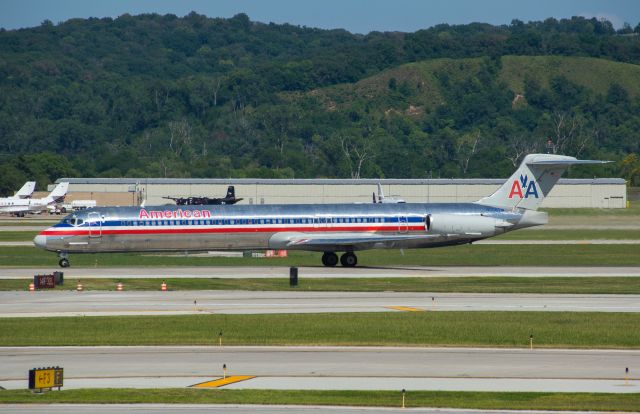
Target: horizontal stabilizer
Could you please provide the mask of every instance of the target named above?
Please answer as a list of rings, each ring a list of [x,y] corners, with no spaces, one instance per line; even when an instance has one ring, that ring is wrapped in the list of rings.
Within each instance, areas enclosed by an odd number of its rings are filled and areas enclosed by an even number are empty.
[[[605,164],[613,161],[591,160],[587,160],[569,159],[567,160],[546,160],[534,161],[527,163],[530,165],[565,165],[567,166],[585,164]]]
[[[550,192],[566,169],[572,165],[591,164],[603,164],[610,161],[590,160],[579,160],[574,157],[550,154],[530,154],[525,157],[517,170],[499,189],[490,196],[476,202],[479,204],[509,209],[518,209],[536,210],[544,198],[548,196]]]

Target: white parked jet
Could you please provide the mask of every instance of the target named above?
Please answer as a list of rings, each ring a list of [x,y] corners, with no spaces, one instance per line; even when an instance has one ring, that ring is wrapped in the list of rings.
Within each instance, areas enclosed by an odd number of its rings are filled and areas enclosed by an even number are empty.
[[[12,197],[0,199],[0,214],[13,214],[19,216],[23,216],[27,213],[33,213],[47,210],[47,206],[63,201],[68,189],[69,182],[64,182],[57,185],[49,195],[43,198],[37,199],[30,199],[14,198]]]
[[[385,197],[380,183],[378,183],[377,186],[378,191],[377,198],[375,193],[373,193],[373,202],[374,204],[379,203],[405,203],[405,200],[399,198],[391,197]]]
[[[21,199],[30,198],[35,189],[36,183],[35,181],[29,181],[24,184],[22,188],[21,188],[12,196],[5,198],[8,199]],[[0,198],[0,200],[4,200],[4,198]]]

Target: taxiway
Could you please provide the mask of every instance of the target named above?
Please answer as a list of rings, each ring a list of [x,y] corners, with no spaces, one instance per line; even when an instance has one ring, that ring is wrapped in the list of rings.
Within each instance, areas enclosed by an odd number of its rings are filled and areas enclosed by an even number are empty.
[[[80,292],[68,291],[8,291],[0,292],[0,317],[151,315],[218,314],[326,313],[361,312],[434,311],[533,311],[556,312],[640,312],[640,295],[617,295],[529,294],[432,293],[418,292],[328,292],[282,291],[122,291],[88,291]]]
[[[65,388],[104,388],[121,387],[142,388],[187,387],[223,376],[223,365],[227,365],[227,376],[246,375],[252,378],[223,386],[232,389],[299,389],[410,390],[615,392],[640,392],[637,370],[640,365],[640,350],[592,350],[455,348],[338,347],[146,347],[0,347],[0,386],[9,389],[26,388],[26,372],[32,367],[58,365],[65,368]],[[625,382],[624,375],[626,366],[635,374]]]

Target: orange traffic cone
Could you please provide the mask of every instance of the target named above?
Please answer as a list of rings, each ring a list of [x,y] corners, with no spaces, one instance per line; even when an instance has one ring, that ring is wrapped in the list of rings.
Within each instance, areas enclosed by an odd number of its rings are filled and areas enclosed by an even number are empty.
[[[120,282],[119,281],[116,287],[116,290],[119,291],[123,291],[123,284]]]
[[[165,281],[163,281],[161,285],[161,291],[167,291],[167,285]]]
[[[28,289],[30,292],[34,292],[35,290],[35,286],[33,282],[29,283]]]
[[[83,285],[78,281],[76,289],[78,291],[83,291]]]

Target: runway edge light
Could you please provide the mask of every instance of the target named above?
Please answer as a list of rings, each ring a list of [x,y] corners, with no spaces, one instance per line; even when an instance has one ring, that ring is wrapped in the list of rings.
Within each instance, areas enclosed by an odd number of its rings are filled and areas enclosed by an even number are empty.
[[[628,385],[629,372],[629,368],[627,366],[625,369],[625,385]]]

